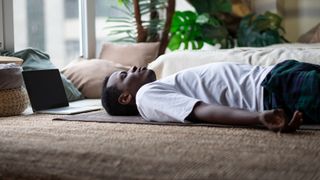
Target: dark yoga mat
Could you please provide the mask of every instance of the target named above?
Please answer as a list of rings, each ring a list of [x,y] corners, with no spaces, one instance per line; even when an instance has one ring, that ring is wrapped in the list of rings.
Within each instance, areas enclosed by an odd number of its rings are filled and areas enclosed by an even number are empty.
[[[111,116],[107,113],[104,111],[94,111],[96,112],[84,113],[85,114],[68,115],[52,119],[58,121],[77,121],[90,122],[111,123],[117,123],[136,124],[140,124],[159,125],[165,125],[186,126],[220,126],[224,127],[226,125],[221,125],[206,123],[176,123],[156,122],[152,122],[146,121],[140,116]]]
[[[146,121],[140,116],[111,116],[107,113],[104,111],[97,111],[93,112],[74,115],[68,115],[52,119],[55,121],[76,121],[89,122],[110,123],[116,123],[137,124],[158,125],[164,125],[185,126],[199,126],[218,127],[247,128],[260,128],[265,129],[264,127],[258,126],[253,127],[243,126],[221,125],[217,124],[205,123],[172,123],[156,122],[152,122]],[[320,125],[303,125],[299,128],[301,129],[308,130],[320,130]]]

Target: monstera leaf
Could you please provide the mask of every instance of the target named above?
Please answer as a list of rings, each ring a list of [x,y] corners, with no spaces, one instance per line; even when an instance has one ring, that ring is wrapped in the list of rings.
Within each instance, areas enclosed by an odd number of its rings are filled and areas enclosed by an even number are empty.
[[[173,19],[170,32],[171,32],[171,36],[170,41],[168,46],[171,50],[175,50],[180,48],[181,44],[183,44],[185,49],[189,49],[190,44],[193,49],[198,49],[202,48],[205,42],[209,44],[214,45],[218,43],[221,45],[221,48],[230,48],[234,46],[232,38],[226,27],[225,23],[218,19],[218,15],[221,13],[231,13],[232,7],[231,0],[187,0],[196,10],[196,12],[184,11],[186,12],[176,12]]]
[[[171,27],[171,38],[168,47],[172,50],[180,49],[181,44],[184,45],[183,49],[189,49],[190,44],[192,49],[201,49],[205,42],[212,45],[219,44],[221,45],[221,48],[229,48],[233,47],[233,42],[232,38],[229,34],[228,31],[221,21],[213,16],[211,16],[207,13],[199,15],[197,13],[189,11],[179,12],[181,11],[176,11],[175,16],[174,14],[173,21]]]
[[[213,45],[220,44],[220,45],[222,49],[229,48],[233,48],[234,46],[233,40],[225,26],[220,25],[214,26],[207,24],[206,24],[202,26],[202,30],[201,32],[203,40],[207,43]]]
[[[197,18],[197,14],[193,12],[189,11],[179,12],[181,11],[176,11],[173,17],[173,20],[171,26],[170,33],[171,31],[171,36],[170,41],[168,46],[170,50],[175,50],[180,48],[181,44],[184,44],[184,49],[188,49],[189,47],[189,43],[191,43],[193,49],[200,49],[203,45],[203,41],[200,37],[201,31],[198,24],[196,22]]]

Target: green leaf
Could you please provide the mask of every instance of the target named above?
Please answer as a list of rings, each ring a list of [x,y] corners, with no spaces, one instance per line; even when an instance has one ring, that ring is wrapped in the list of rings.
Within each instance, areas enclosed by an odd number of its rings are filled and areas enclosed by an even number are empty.
[[[179,35],[175,35],[171,37],[170,40],[169,45],[168,43],[168,48],[173,51],[174,50],[176,50],[180,48],[181,41],[181,37]]]
[[[199,41],[193,41],[192,44],[192,49],[201,49],[203,47],[204,43],[202,40],[197,40]]]
[[[274,13],[270,13],[272,12],[267,11],[264,15],[268,18],[270,23],[270,27],[268,28],[272,29],[276,29],[281,27],[282,18],[276,14]]]
[[[196,23],[201,24],[209,23],[210,19],[210,18],[209,14],[205,13],[206,14],[202,14],[197,17],[196,22]]]
[[[184,45],[184,49],[188,49],[189,47],[189,43],[197,43],[197,42],[201,36],[200,24],[197,24],[196,21],[198,17],[196,13],[190,11],[186,11],[180,12],[182,11],[177,11],[174,15],[173,20],[170,31],[171,33],[171,38],[169,44],[169,48],[173,50],[178,47],[179,48],[183,43]],[[191,48],[196,48],[200,47],[193,44]]]
[[[172,24],[170,29],[171,37],[170,43],[172,44],[170,48],[174,49],[182,44],[184,45],[184,49],[188,49],[191,44],[191,49],[199,49],[203,47],[204,42],[206,42],[213,45],[217,43],[221,44],[223,48],[233,47],[233,41],[226,28],[219,20],[212,16],[205,14],[198,15],[194,12],[188,11],[177,11],[174,15]]]
[[[282,26],[281,25],[282,18],[276,14],[269,12],[267,12],[262,15],[257,15],[251,14],[245,17],[241,20],[237,35],[238,37],[237,42],[238,40],[238,46],[242,47],[247,46],[259,47],[280,43],[287,42],[287,40],[281,35],[284,31]]]

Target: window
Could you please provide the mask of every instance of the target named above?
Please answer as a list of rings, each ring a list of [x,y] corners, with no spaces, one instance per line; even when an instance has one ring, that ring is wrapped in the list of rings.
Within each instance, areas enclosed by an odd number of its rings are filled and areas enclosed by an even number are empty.
[[[53,63],[58,67],[61,68],[80,55],[80,32],[79,9],[79,0],[14,0],[13,3],[14,35],[14,49],[17,51],[30,47],[39,49],[49,54]]]
[[[96,27],[95,31],[96,37],[96,52],[97,54],[100,52],[102,44],[105,42],[111,41],[110,37],[107,36],[108,29],[106,28],[107,22],[106,24],[107,17],[112,17],[121,16],[122,14],[122,12],[115,8],[124,8],[120,6],[119,7],[117,0],[109,1],[111,0],[96,0],[96,4],[95,6],[96,10],[95,15],[95,21]]]
[[[107,35],[106,22],[107,17],[113,16],[123,16],[122,12],[113,7],[120,8],[117,0],[0,0],[0,8],[3,7],[0,17],[0,42],[2,46],[9,50],[13,49],[17,51],[25,49],[29,47],[36,48],[49,54],[53,63],[60,69],[74,59],[82,55],[87,58],[92,58],[99,53],[102,43],[111,40]],[[1,25],[6,24],[6,27]],[[7,29],[4,33],[5,27]]]

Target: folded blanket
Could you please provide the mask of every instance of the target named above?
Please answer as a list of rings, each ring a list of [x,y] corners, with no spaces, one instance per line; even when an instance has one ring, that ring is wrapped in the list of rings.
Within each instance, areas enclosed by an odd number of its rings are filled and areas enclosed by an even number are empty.
[[[266,66],[272,65],[283,61],[289,59],[295,59],[299,61],[312,63],[316,64],[320,64],[320,44],[306,45],[295,45],[281,44],[269,47],[261,48],[243,48],[223,49],[219,49],[207,51],[202,50],[184,51],[178,51],[165,54],[161,56],[155,61],[149,64],[149,68],[154,70],[156,74],[158,79],[171,75],[181,70],[198,66],[210,63],[219,62],[234,62],[239,63]]]

